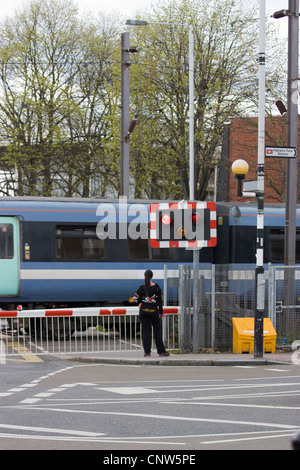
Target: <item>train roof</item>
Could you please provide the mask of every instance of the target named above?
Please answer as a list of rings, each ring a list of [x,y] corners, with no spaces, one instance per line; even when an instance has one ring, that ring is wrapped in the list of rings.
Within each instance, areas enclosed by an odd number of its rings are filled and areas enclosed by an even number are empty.
[[[104,215],[104,209],[110,207],[112,214],[115,210],[116,217],[116,221],[121,221],[125,211],[128,216],[128,221],[135,219],[137,215],[137,205],[140,205],[139,209],[143,218],[140,222],[148,221],[149,204],[156,202],[173,202],[169,201],[142,199],[131,200],[123,199],[79,198],[37,197],[21,196],[11,197],[0,196],[0,215],[17,216],[22,220],[66,222],[76,222],[97,223]],[[229,216],[229,225],[256,225],[257,207],[257,201],[243,203],[227,202],[217,203],[217,212],[218,216]],[[284,225],[285,213],[285,204],[265,204],[264,210],[265,220],[265,225],[281,226]],[[297,205],[297,225],[300,224],[300,205]],[[129,206],[133,206],[131,211]],[[145,209],[143,212],[143,205]]]
[[[148,207],[143,203],[135,201],[126,201],[107,199],[60,198],[20,197],[0,197],[0,215],[6,215],[17,216],[22,220],[35,221],[71,222],[76,223],[80,222],[87,223],[98,223],[103,216],[110,214],[110,218],[107,222],[111,221],[113,222],[117,221],[127,212],[127,208],[133,205],[136,209],[136,204],[140,204],[140,208],[144,213],[145,221],[148,221]],[[133,219],[137,212],[130,211],[128,216],[128,220]]]
[[[238,225],[257,226],[257,201],[249,203],[221,203],[218,207],[218,216],[229,216],[229,225]],[[275,203],[268,203],[264,205],[264,226],[285,226],[285,204]],[[297,226],[300,226],[300,205],[296,205],[296,222]]]

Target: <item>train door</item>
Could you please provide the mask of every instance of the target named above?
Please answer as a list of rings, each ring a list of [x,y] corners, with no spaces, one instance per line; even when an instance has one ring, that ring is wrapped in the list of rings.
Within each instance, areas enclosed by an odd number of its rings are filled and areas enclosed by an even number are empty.
[[[17,218],[13,217],[1,217],[0,218],[0,296],[17,295],[19,291],[19,227]]]

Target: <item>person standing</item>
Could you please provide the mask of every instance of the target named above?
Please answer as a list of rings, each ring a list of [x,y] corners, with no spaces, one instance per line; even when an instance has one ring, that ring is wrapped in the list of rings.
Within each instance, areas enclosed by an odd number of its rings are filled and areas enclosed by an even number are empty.
[[[151,331],[152,326],[157,349],[159,356],[164,357],[170,356],[168,352],[166,352],[161,333],[161,327],[160,320],[163,316],[163,308],[162,303],[161,290],[158,284],[152,282],[153,276],[153,272],[150,270],[146,270],[144,274],[145,278],[145,284],[140,285],[133,298],[134,301],[139,304],[139,315],[142,328],[142,337],[145,357],[151,357],[151,340],[152,338]]]

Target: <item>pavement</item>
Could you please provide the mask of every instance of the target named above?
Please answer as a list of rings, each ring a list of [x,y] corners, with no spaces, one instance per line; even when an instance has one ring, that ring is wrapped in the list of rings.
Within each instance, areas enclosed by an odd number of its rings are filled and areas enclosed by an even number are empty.
[[[254,358],[253,354],[243,354],[221,353],[211,352],[213,353],[198,353],[194,354],[188,353],[172,354],[168,357],[159,357],[155,351],[151,357],[144,357],[142,350],[134,350],[130,351],[112,351],[88,353],[83,353],[64,355],[63,358],[71,361],[91,363],[108,364],[143,365],[174,366],[249,366],[268,365],[293,364],[293,351],[279,351],[275,353],[265,353],[263,357],[258,359]],[[296,362],[300,364],[300,360]]]

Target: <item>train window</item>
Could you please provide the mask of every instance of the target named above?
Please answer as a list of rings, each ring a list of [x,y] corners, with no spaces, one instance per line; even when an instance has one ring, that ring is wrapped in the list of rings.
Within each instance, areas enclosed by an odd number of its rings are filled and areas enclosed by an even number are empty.
[[[86,227],[82,226],[56,226],[56,256],[58,259],[69,260],[101,260],[106,258],[106,248],[105,241],[98,238],[96,234],[96,226],[90,226]]]
[[[150,259],[150,256],[148,244],[148,240],[140,239],[135,240],[131,239],[128,239],[129,255],[129,259],[133,260]]]
[[[177,251],[176,248],[151,248],[152,255],[152,259],[156,260],[163,259],[176,259],[177,255]]]
[[[0,226],[0,259],[12,259],[14,255],[13,242],[13,225],[11,224],[5,224],[1,223]]]
[[[177,255],[176,248],[151,248],[149,239],[140,239],[140,238],[136,240],[132,239],[128,239],[129,255],[129,260],[146,260],[150,259],[155,260],[175,259]]]
[[[285,229],[271,229],[269,233],[269,245],[270,261],[274,263],[280,263],[284,262],[284,237]],[[296,235],[296,263],[300,262],[300,231],[297,230]]]

